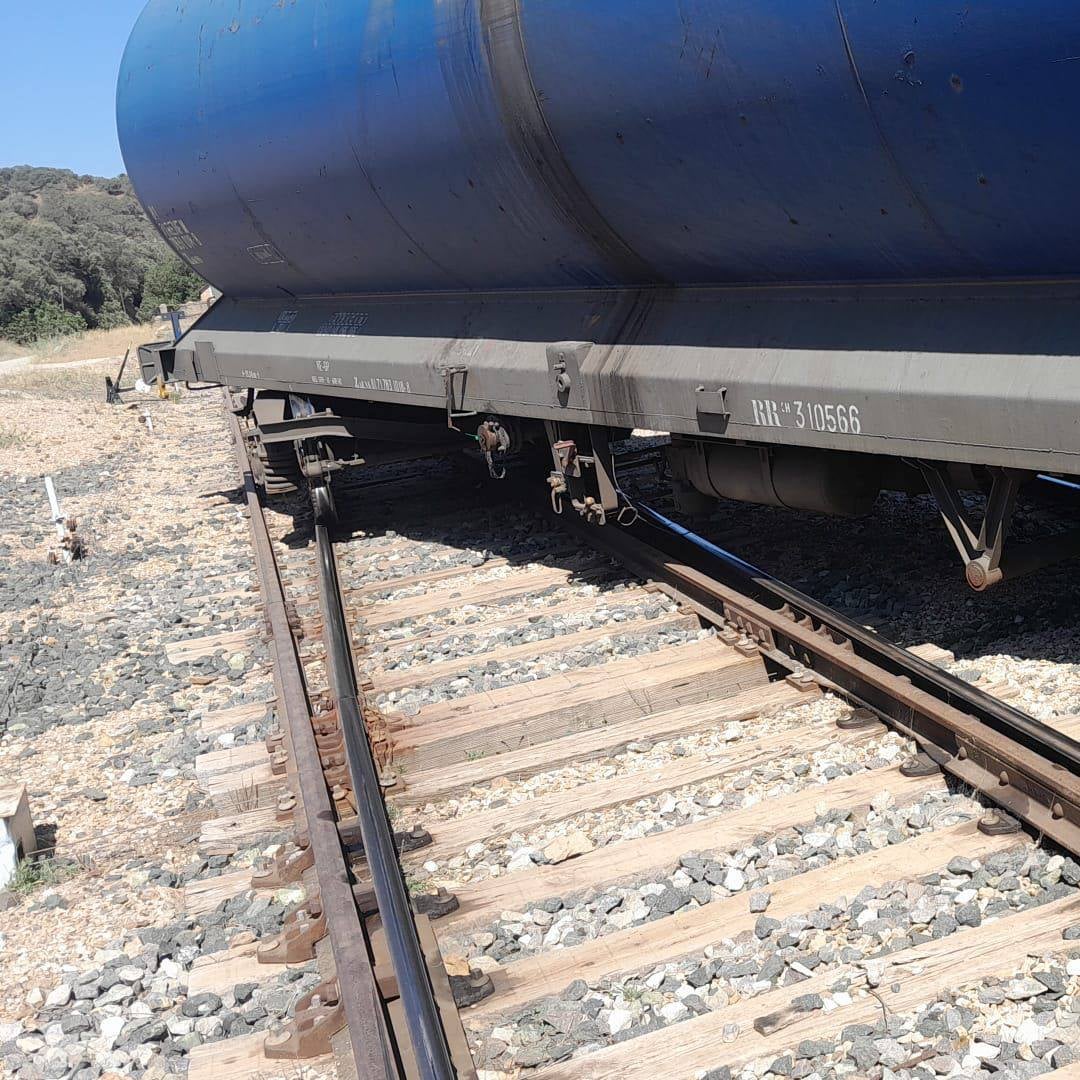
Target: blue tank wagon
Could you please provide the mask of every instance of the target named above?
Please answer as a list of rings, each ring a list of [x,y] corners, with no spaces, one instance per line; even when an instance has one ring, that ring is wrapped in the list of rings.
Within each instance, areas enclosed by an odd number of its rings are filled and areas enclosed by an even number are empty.
[[[118,125],[127,168],[147,212],[176,251],[224,296],[177,344],[145,351],[145,364],[171,377],[209,379],[252,390],[270,487],[347,462],[440,449],[459,427],[495,454],[532,439],[553,445],[553,490],[599,521],[614,507],[608,433],[636,426],[672,432],[671,467],[680,490],[849,514],[866,511],[881,486],[930,485],[977,588],[1009,571],[1002,540],[1016,489],[1038,474],[1080,475],[1080,139],[1080,7],[1065,0],[986,0],[961,6],[910,0],[554,0],[151,0],[132,33],[118,80]],[[987,488],[986,521],[964,520],[958,488]],[[1013,569],[1041,561],[1029,551]]]

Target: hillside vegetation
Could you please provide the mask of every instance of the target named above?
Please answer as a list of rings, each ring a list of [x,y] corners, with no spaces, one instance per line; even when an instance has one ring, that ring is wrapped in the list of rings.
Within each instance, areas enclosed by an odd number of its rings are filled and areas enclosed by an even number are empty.
[[[162,302],[173,305],[197,298],[204,283],[172,254],[148,221],[126,177],[107,179],[78,175],[66,170],[22,166],[0,169],[0,337],[24,344],[48,337],[90,329],[110,329],[146,320]]]

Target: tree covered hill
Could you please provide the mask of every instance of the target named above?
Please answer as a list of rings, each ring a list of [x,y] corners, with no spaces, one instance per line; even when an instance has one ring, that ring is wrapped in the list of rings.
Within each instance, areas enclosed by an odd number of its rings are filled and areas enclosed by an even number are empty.
[[[204,283],[172,254],[147,220],[126,176],[110,179],[77,175],[67,170],[21,166],[0,169],[0,336],[24,343],[53,334],[75,332],[88,328],[110,328],[149,317],[161,303],[177,304],[197,297]]]

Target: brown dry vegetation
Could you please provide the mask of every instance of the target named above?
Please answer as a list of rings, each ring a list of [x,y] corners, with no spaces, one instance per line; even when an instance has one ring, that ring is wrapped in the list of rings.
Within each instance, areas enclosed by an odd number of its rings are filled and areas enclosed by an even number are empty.
[[[115,375],[110,361],[99,365],[89,365],[83,368],[71,369],[29,365],[13,371],[0,371],[0,397],[10,394],[19,396],[34,395],[50,399],[63,398],[76,399],[83,402],[104,402],[104,375],[109,374]],[[8,430],[13,427],[9,421]]]
[[[20,355],[31,355],[34,363],[51,364],[103,358],[120,358],[128,348],[134,354],[138,345],[172,336],[163,330],[160,323],[152,322],[143,324],[125,326],[107,330],[92,330],[84,333],[42,340],[24,349]]]

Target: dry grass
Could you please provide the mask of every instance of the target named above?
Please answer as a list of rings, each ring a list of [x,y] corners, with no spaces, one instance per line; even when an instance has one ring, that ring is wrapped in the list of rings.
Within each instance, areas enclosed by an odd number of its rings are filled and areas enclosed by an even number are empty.
[[[104,373],[116,374],[112,370],[114,363],[110,360],[108,364],[96,365],[78,369],[52,368],[45,366],[27,366],[13,372],[0,372],[0,394],[15,393],[29,394],[46,399],[63,398],[104,402]]]
[[[0,337],[0,362],[28,356],[33,364],[77,363],[84,360],[107,359],[119,359],[129,349],[134,359],[137,345],[172,339],[172,327],[166,319],[156,318],[149,322],[106,330],[88,330],[82,333],[41,339],[29,345],[21,345]],[[181,328],[186,331],[205,310],[206,304],[190,303],[182,307]]]
[[[14,359],[27,355],[29,351],[27,347],[19,345],[5,339],[0,339],[0,362],[7,360]]]
[[[228,800],[234,813],[241,814],[257,809],[260,801],[258,784],[253,779],[250,783],[242,782],[242,787],[228,792]]]
[[[47,364],[66,363],[99,358],[121,357],[128,348],[134,354],[138,345],[172,336],[163,330],[160,323],[152,322],[144,324],[121,327],[108,330],[91,330],[81,334],[58,337],[37,342],[26,351],[32,356],[35,363]]]

